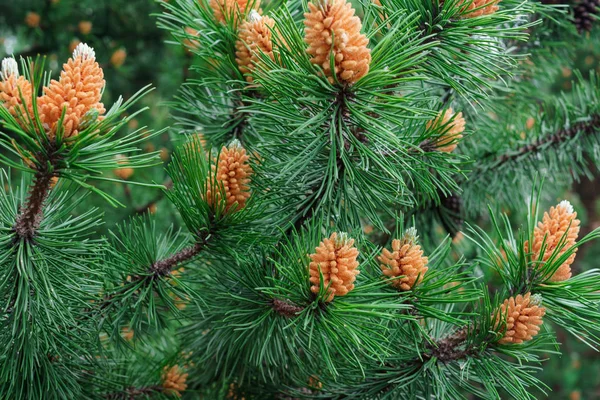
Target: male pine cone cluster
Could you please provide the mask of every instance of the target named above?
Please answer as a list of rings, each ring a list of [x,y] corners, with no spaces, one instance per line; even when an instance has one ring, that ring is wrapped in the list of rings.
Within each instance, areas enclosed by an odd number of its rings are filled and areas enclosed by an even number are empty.
[[[261,53],[274,60],[273,51],[272,33],[271,29],[275,26],[275,21],[267,16],[262,16],[256,11],[252,10],[249,15],[248,20],[242,23],[240,27],[236,44],[236,61],[240,70],[246,77],[247,83],[253,83],[253,78],[248,74],[254,70],[256,63],[259,62]]]
[[[542,318],[545,313],[545,308],[540,305],[540,300],[535,296],[531,296],[531,292],[524,295],[518,295],[505,300],[500,307],[500,312],[499,317],[504,318],[496,322],[496,329],[500,329],[504,334],[498,342],[500,344],[519,344],[524,342],[530,340],[539,333],[540,327],[543,323]]]
[[[429,270],[427,266],[428,258],[424,256],[420,245],[417,244],[416,230],[412,228],[407,231],[402,239],[394,239],[392,242],[392,252],[384,248],[378,259],[381,263],[380,267],[383,273],[386,277],[391,278],[390,283],[399,290],[406,291],[410,290],[423,279],[424,274]]]
[[[37,106],[40,120],[44,129],[50,138],[55,139],[58,128],[58,123],[63,118],[61,126],[65,139],[77,135],[91,113],[97,116],[102,115],[105,111],[104,106],[100,101],[105,83],[102,70],[96,61],[93,49],[85,44],[81,43],[74,50],[73,55],[63,67],[59,80],[52,80],[48,86],[43,88],[43,95],[37,99]],[[18,121],[24,127],[28,124],[29,118],[33,119],[32,92],[32,84],[23,77],[19,76],[16,61],[10,58],[2,61],[2,81],[0,85],[0,102]]]
[[[305,41],[308,46],[307,51],[311,57],[311,63],[321,66],[329,82],[333,84],[336,80],[346,86],[355,83],[368,72],[371,59],[370,50],[367,46],[369,41],[365,35],[361,33],[362,23],[349,2],[342,0],[318,0],[318,4],[308,3],[309,12],[304,14],[305,18]],[[333,71],[330,69],[333,60]]]
[[[535,262],[538,269],[542,266],[539,262],[544,263],[557,252],[555,260],[575,245],[580,227],[580,222],[577,218],[577,214],[570,203],[566,200],[561,202],[555,207],[551,207],[549,211],[544,213],[542,221],[534,228],[533,237],[533,242],[530,250],[528,241],[525,244],[525,249],[532,252],[532,261]],[[575,258],[577,249],[565,260],[548,280],[555,282],[563,281],[568,279],[572,276],[571,266]]]
[[[207,182],[206,200],[209,205],[213,206],[219,202],[223,193],[225,197],[225,213],[235,209],[236,211],[244,208],[251,194],[249,185],[251,176],[253,172],[249,163],[249,159],[245,149],[241,146],[239,142],[235,141],[228,147],[223,146],[216,165],[212,165],[213,174],[217,189],[213,190],[211,179]]]
[[[357,269],[359,265],[357,258],[359,253],[357,249],[354,245],[354,239],[349,239],[346,233],[332,233],[330,237],[323,240],[315,250],[315,253],[309,255],[311,261],[309,265],[309,280],[312,284],[311,291],[316,294],[320,292],[321,286],[327,288],[327,295],[326,302],[332,301],[335,296],[343,296],[349,293],[354,287],[354,282],[360,271]],[[321,283],[321,274],[324,280]]]
[[[170,368],[165,367],[162,377],[162,382],[163,392],[168,395],[174,395],[181,398],[181,394],[187,387],[186,381],[189,374],[183,372],[183,370],[177,365],[175,365]]]
[[[455,114],[452,108],[448,108],[448,109],[441,111],[436,119],[427,123],[427,128],[436,130],[441,132],[440,136],[433,141],[432,144],[435,150],[449,153],[455,150],[459,140],[463,137],[462,133],[464,132],[466,123],[461,112]]]

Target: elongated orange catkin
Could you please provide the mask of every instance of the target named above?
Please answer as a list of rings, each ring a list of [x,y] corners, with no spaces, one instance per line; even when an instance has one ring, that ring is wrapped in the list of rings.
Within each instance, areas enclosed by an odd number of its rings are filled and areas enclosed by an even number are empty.
[[[305,18],[305,41],[308,46],[307,51],[311,58],[312,63],[321,66],[330,83],[335,83],[334,75],[341,84],[354,84],[368,72],[371,59],[370,49],[367,47],[369,42],[366,36],[360,32],[362,27],[359,17],[355,16],[355,11],[350,3],[343,0],[318,0],[318,4],[308,3],[309,12],[304,14]],[[331,70],[332,56],[334,71]]]
[[[215,180],[221,188],[213,193],[210,180],[207,183],[207,191],[206,198],[209,205],[213,205],[213,201],[219,201],[222,191],[225,195],[226,207],[226,213],[235,208],[236,211],[244,208],[251,194],[249,185],[251,176],[253,172],[252,168],[248,162],[249,158],[241,144],[236,140],[227,147],[223,147],[219,157],[217,166],[213,165],[213,169],[215,176]]]
[[[186,390],[187,386],[186,382],[188,375],[187,373],[183,373],[183,370],[177,365],[175,365],[170,368],[165,367],[162,377],[162,384],[164,393],[170,395],[174,395],[181,398],[181,393]]]
[[[465,129],[465,121],[462,115],[462,112],[455,114],[452,108],[448,108],[448,109],[441,111],[435,120],[428,122],[427,127],[429,129],[433,128],[441,130],[442,134],[437,138],[433,144],[436,150],[449,153],[456,149],[458,140],[463,137],[462,133]]]
[[[240,27],[236,44],[236,61],[241,71],[246,77],[247,82],[252,83],[253,78],[247,74],[255,69],[255,63],[259,62],[261,53],[273,59],[272,29],[275,25],[275,21],[267,16],[261,16],[257,11],[253,10],[249,14],[248,20],[242,23]]]
[[[32,105],[32,84],[24,77],[19,75],[18,64],[14,58],[10,57],[2,60],[0,75],[0,104],[9,111],[12,116],[18,119],[22,126],[28,119],[27,115],[33,118]],[[27,110],[28,114],[25,113]]]
[[[428,269],[426,265],[428,261],[427,257],[423,256],[423,251],[417,241],[416,230],[413,228],[407,230],[402,239],[394,239],[392,242],[392,252],[384,248],[378,259],[381,263],[380,267],[384,275],[390,278],[399,278],[389,281],[393,286],[401,290],[406,291],[412,288],[422,280],[424,275]]]
[[[543,322],[542,318],[545,313],[545,308],[540,305],[540,299],[536,296],[531,296],[531,292],[524,295],[518,295],[505,300],[503,304],[500,306],[501,316],[506,324],[503,331],[505,335],[497,342],[501,344],[506,344],[510,343],[517,344],[530,340],[539,333],[540,327]],[[497,320],[496,329],[502,329],[504,325]]]
[[[242,21],[251,10],[258,10],[260,7],[260,0],[210,0],[209,4],[215,16],[216,20],[222,23],[225,23],[230,20],[233,20],[234,28],[238,23],[241,17]]]
[[[334,296],[343,296],[349,293],[354,287],[354,282],[360,271],[357,269],[359,265],[357,258],[359,253],[354,244],[354,240],[349,238],[346,233],[332,233],[330,237],[323,240],[315,250],[315,253],[309,255],[311,261],[309,265],[309,280],[312,284],[311,291],[316,294],[320,291],[321,281],[321,274],[323,278],[322,286],[327,287],[329,284],[327,302],[333,301]]]
[[[75,136],[79,133],[80,125],[87,112],[95,112],[99,115],[105,114],[105,108],[100,101],[105,84],[102,69],[96,61],[93,49],[85,44],[81,43],[76,47],[73,55],[63,67],[59,80],[52,80],[48,87],[44,88],[43,94],[38,101],[38,105],[41,122],[51,138],[55,138],[58,123],[64,110],[65,116],[63,122],[64,138]]]
[[[575,245],[580,229],[580,222],[577,218],[577,214],[573,209],[572,205],[568,201],[564,200],[555,207],[551,207],[549,211],[544,213],[543,219],[534,229],[533,243],[531,247],[532,255],[532,260],[536,261],[541,260],[545,262],[551,257],[565,236],[564,244],[559,250],[558,256],[563,254],[568,250]],[[550,279],[550,281],[557,282],[569,279],[572,275],[571,266],[576,256],[576,249],[571,255],[555,272]],[[543,255],[541,253],[543,244],[546,247]],[[526,249],[528,251],[528,243],[525,243]]]

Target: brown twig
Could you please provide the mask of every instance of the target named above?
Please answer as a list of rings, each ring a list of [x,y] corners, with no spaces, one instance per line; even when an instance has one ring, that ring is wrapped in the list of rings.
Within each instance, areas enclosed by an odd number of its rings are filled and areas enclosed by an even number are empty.
[[[193,245],[184,249],[165,259],[156,262],[149,268],[155,276],[166,276],[178,265],[193,258],[203,250],[207,242],[207,238],[205,237]]]
[[[15,224],[13,228],[19,238],[27,240],[31,240],[35,236],[43,218],[43,210],[44,204],[52,187],[52,183],[53,179],[56,175],[56,165],[59,157],[55,154],[55,150],[51,144],[47,154],[41,161],[38,166],[29,190],[29,194],[26,201],[23,205],[19,214],[16,219]]]
[[[573,137],[581,132],[585,135],[591,134],[600,128],[600,114],[595,114],[591,116],[590,120],[576,123],[568,128],[559,130],[552,135],[541,138],[534,142],[527,145],[523,146],[514,152],[501,155],[497,158],[497,162],[494,167],[500,166],[508,162],[516,159],[526,154],[536,153],[542,150],[542,147],[549,145],[555,145]]]
[[[272,308],[279,314],[287,318],[291,318],[299,314],[304,308],[301,307],[294,304],[287,299],[283,300],[279,299],[272,299]]]
[[[143,214],[149,211],[152,207],[154,205],[163,198],[165,194],[165,190],[160,190],[159,194],[153,199],[147,203],[141,206],[135,208],[135,213],[138,214]],[[173,185],[173,181],[171,179],[167,179],[163,185],[166,189],[167,190],[171,189]]]

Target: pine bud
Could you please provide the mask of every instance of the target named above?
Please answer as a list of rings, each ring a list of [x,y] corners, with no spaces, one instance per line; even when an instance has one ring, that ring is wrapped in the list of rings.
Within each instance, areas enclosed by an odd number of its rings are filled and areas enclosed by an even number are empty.
[[[177,365],[175,365],[170,368],[165,367],[163,372],[162,379],[163,392],[168,395],[174,395],[181,398],[181,392],[185,391],[187,387],[186,381],[189,374],[183,372],[183,370]]]
[[[273,60],[273,51],[272,34],[271,30],[276,22],[267,16],[261,16],[256,10],[251,10],[248,19],[240,27],[238,37],[236,44],[236,61],[241,71],[246,77],[247,82],[252,83],[254,79],[247,74],[253,71],[257,62],[259,62],[261,52]]]
[[[541,260],[545,262],[549,259],[556,250],[558,245],[563,241],[562,246],[557,254],[560,256],[575,245],[580,228],[580,221],[576,218],[577,214],[570,203],[566,200],[561,202],[555,207],[551,207],[549,211],[544,213],[543,219],[534,229],[534,233],[533,244],[531,249],[533,261]],[[550,281],[557,282],[569,279],[572,275],[570,266],[576,257],[576,250],[556,271],[550,279]],[[541,255],[542,245],[546,247],[543,255]],[[530,251],[527,241],[525,247],[526,251]]]
[[[500,0],[460,0],[457,4],[460,8],[461,13],[463,18],[472,18],[495,13],[499,8],[496,4],[500,2]]]
[[[334,296],[343,296],[353,289],[356,276],[359,274],[357,258],[359,253],[354,244],[354,240],[349,238],[346,233],[332,233],[330,237],[323,240],[315,250],[315,253],[309,255],[311,261],[309,265],[310,283],[312,283],[311,290],[314,294],[319,293],[321,284],[325,287],[329,286],[328,293],[327,302],[333,301]],[[321,274],[323,277],[323,282],[321,282]]]
[[[114,67],[119,68],[123,65],[127,57],[127,53],[125,49],[123,48],[118,48],[112,55],[110,59],[110,62]]]
[[[543,322],[542,318],[545,313],[545,308],[541,306],[541,297],[538,295],[531,296],[531,292],[524,295],[518,295],[505,300],[500,307],[500,313],[499,318],[502,318],[505,325],[498,320],[496,323],[496,329],[502,329],[504,336],[497,342],[501,344],[519,344],[524,342],[530,340],[539,333],[540,327]]]
[[[38,13],[32,12],[28,12],[25,18],[25,22],[28,26],[32,28],[36,28],[39,27],[41,21],[41,17]]]
[[[213,165],[213,171],[216,182],[221,187],[212,194],[211,181],[207,182],[207,191],[206,198],[209,205],[213,205],[213,200],[219,201],[222,190],[225,194],[226,206],[226,211],[233,209],[239,210],[245,207],[247,201],[251,194],[249,185],[251,176],[253,172],[248,160],[249,160],[245,150],[237,140],[228,147],[223,147],[219,157],[217,166]]]
[[[129,179],[134,173],[134,169],[130,167],[124,167],[122,168],[118,168],[114,170],[113,171],[116,176],[120,179],[125,180]],[[129,163],[129,159],[125,156],[120,154],[116,156],[117,162],[117,164],[127,165]]]
[[[81,129],[80,125],[85,115],[94,108],[100,116],[106,110],[100,101],[105,83],[102,70],[95,59],[95,53],[93,49],[84,43],[80,43],[74,51],[71,59],[64,65],[59,80],[52,80],[49,85],[43,89],[43,94],[38,101],[40,119],[43,125],[47,130],[51,139],[55,138],[58,123],[65,107],[65,116],[63,121],[64,137],[68,138],[77,135]]]
[[[12,116],[16,118],[20,116],[25,116],[26,110],[29,116],[33,116],[33,112],[31,103],[32,97],[32,84],[24,77],[19,75],[18,64],[14,58],[10,57],[2,60],[0,75],[0,105],[7,109]]]
[[[209,4],[212,9],[216,19],[221,23],[225,23],[233,18],[234,26],[237,26],[240,16],[242,21],[250,10],[258,10],[260,6],[260,0],[210,0]]]
[[[365,35],[360,33],[362,26],[359,17],[355,16],[355,11],[350,3],[343,0],[319,0],[318,4],[308,3],[309,12],[304,14],[305,18],[305,41],[308,45],[307,51],[311,58],[312,63],[321,66],[330,83],[335,83],[334,75],[341,84],[351,85],[367,74],[371,60],[370,50],[367,46],[369,41]],[[334,71],[331,71],[331,57],[333,57]]]
[[[462,111],[456,114],[455,115],[452,108],[448,108],[447,110],[441,111],[436,119],[427,123],[427,128],[432,129],[439,130],[443,133],[434,141],[433,145],[436,150],[449,153],[453,151],[457,146],[457,141],[463,137],[462,133],[465,129],[465,121],[462,115]]]
[[[392,242],[392,252],[384,248],[378,259],[381,263],[380,268],[385,276],[391,278],[398,278],[389,281],[393,286],[400,290],[406,291],[411,289],[422,280],[424,275],[428,269],[427,264],[428,258],[423,256],[423,251],[417,243],[416,229],[411,228],[406,231],[404,237],[400,240],[395,238]]]

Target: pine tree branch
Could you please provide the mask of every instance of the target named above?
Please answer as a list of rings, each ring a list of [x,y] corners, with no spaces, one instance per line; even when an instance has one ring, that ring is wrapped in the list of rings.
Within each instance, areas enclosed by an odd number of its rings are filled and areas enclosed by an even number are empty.
[[[52,183],[53,179],[56,175],[56,167],[58,160],[53,142],[47,150],[47,160],[43,160],[43,155],[35,174],[29,190],[29,194],[27,199],[15,221],[13,228],[19,238],[27,240],[31,240],[35,235],[41,223],[43,217],[42,213],[45,201],[52,187]]]
[[[463,327],[451,335],[443,339],[437,341],[434,346],[431,347],[431,352],[424,355],[425,358],[430,358],[435,357],[443,362],[448,362],[458,360],[466,357],[474,353],[474,348],[469,345],[464,345],[467,335],[467,327]]]
[[[178,265],[191,259],[198,255],[204,248],[207,242],[206,237],[203,237],[200,241],[196,242],[193,246],[187,247],[167,258],[156,262],[149,268],[155,276],[166,276]]]
[[[594,133],[600,129],[600,114],[593,114],[589,120],[576,123],[568,128],[559,130],[553,134],[540,139],[528,145],[523,146],[514,152],[509,153],[498,156],[494,165],[494,167],[498,167],[504,164],[519,158],[527,154],[532,154],[540,152],[546,145],[556,145],[574,137],[580,132],[585,135],[589,135]]]

